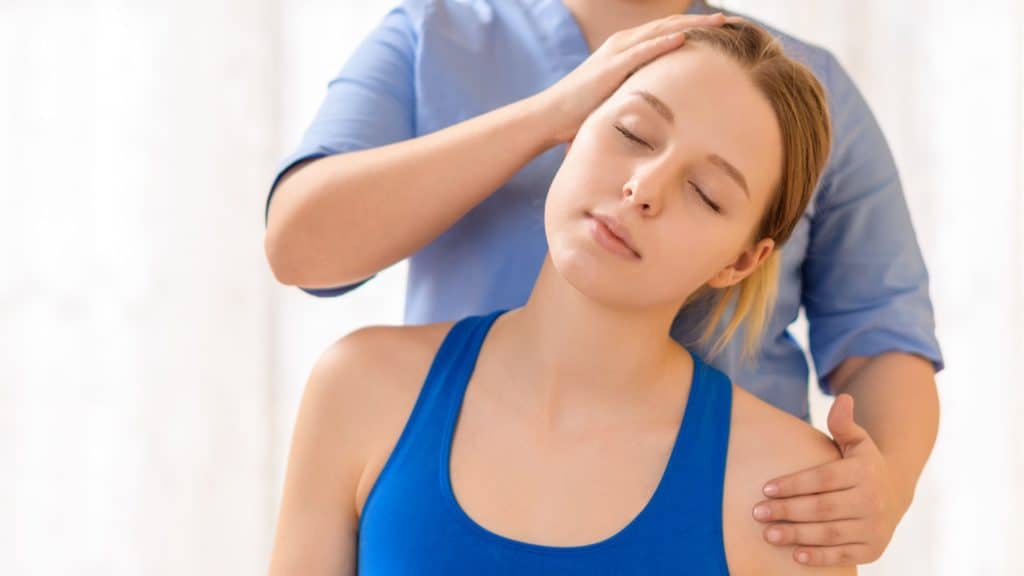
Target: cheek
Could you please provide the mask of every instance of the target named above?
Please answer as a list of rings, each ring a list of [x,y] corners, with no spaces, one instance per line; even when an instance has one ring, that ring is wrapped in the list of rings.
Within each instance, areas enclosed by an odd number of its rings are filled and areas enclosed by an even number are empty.
[[[571,159],[567,158],[556,173],[552,181],[545,199],[544,215],[544,230],[549,249],[553,255],[557,254],[572,242],[571,237],[577,233],[584,211],[589,207],[580,191],[585,190],[586,185]]]
[[[665,223],[664,227],[658,230],[658,240],[647,270],[649,286],[669,299],[693,292],[709,280],[730,262],[729,252],[721,225],[702,216],[689,213]]]
[[[550,238],[553,233],[557,233],[560,224],[570,213],[574,202],[573,191],[575,179],[571,165],[564,161],[553,178],[545,199],[544,215],[546,231]]]
[[[549,188],[546,200],[545,211],[555,213],[582,212],[591,208],[598,204],[614,199],[615,190],[621,185],[617,184],[619,176],[614,157],[607,153],[598,139],[581,131],[563,161],[555,175]]]

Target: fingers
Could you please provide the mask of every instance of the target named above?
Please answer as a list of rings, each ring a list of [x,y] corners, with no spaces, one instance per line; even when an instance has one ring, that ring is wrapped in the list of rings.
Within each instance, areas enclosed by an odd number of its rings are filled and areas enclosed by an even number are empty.
[[[774,498],[784,498],[796,495],[811,494],[847,489],[858,484],[862,476],[859,463],[855,460],[845,459],[831,462],[792,474],[775,479],[765,485],[764,494]],[[768,489],[772,484],[776,487],[774,491]]]
[[[685,32],[680,31],[669,35],[652,38],[636,45],[616,56],[619,65],[623,71],[630,73],[660,55],[682,45],[685,40]]]
[[[858,525],[858,520],[840,520],[836,521],[817,523],[785,523],[773,524],[764,530],[763,535],[766,541],[776,545],[831,546],[847,544],[866,544],[859,539],[856,529]]]
[[[720,12],[713,14],[702,15],[686,14],[675,14],[653,20],[632,29],[637,31],[639,37],[635,40],[642,41],[657,36],[667,34],[697,26],[715,26],[723,24],[727,18]]]
[[[854,489],[783,499],[762,501],[754,508],[753,515],[756,520],[763,522],[784,520],[800,522],[825,521],[860,518],[864,516],[864,512],[869,506]]]
[[[697,26],[716,26],[725,23],[726,18],[722,12],[710,15],[694,15],[678,14],[654,20],[626,30],[620,31],[615,36],[621,37],[619,50],[626,50],[640,43]]]
[[[795,548],[793,554],[793,559],[802,564],[817,566],[840,565],[848,566],[872,562],[880,556],[874,553],[869,546],[862,544],[850,544],[830,547]]]

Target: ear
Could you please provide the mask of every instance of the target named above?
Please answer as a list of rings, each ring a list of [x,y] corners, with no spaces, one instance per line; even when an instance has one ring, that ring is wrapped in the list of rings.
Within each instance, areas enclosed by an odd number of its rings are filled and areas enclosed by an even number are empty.
[[[755,271],[770,255],[774,249],[774,240],[765,237],[755,245],[747,249],[731,264],[722,270],[706,283],[713,288],[724,288],[737,284]]]

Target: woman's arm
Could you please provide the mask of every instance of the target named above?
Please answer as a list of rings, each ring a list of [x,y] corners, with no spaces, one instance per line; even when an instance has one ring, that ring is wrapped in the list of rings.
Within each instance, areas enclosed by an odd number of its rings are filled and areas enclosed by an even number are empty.
[[[411,255],[436,238],[508,180],[531,159],[555,144],[538,101],[528,98],[425,136],[376,148],[333,155],[297,164],[283,176],[271,201],[264,249],[276,278],[282,283],[314,288],[338,286],[358,282]]]
[[[356,574],[357,520],[355,497],[366,458],[366,448],[373,444],[367,436],[372,428],[366,421],[370,414],[366,407],[374,405],[368,395],[377,387],[361,385],[373,375],[366,371],[367,355],[360,352],[366,345],[366,328],[338,340],[319,357],[307,382],[299,408],[292,438],[269,572],[271,576]]]

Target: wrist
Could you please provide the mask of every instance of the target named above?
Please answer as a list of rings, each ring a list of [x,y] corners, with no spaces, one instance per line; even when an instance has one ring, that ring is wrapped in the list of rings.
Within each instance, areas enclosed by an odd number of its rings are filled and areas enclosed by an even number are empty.
[[[518,102],[519,107],[519,113],[532,134],[539,136],[539,140],[542,147],[542,151],[554,146],[567,142],[574,136],[575,132],[571,132],[563,128],[561,120],[562,115],[551,101],[546,92],[540,92]]]

